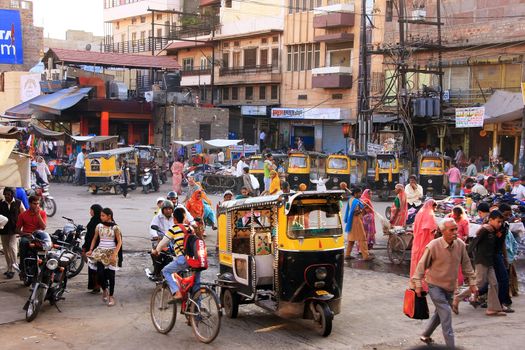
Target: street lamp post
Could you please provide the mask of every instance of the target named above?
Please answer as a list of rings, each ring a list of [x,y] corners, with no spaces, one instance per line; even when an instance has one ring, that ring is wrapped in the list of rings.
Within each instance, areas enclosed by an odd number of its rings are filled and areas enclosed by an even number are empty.
[[[349,154],[348,153],[348,138],[350,135],[351,131],[351,127],[350,123],[344,122],[346,123],[342,123],[342,127],[343,135],[345,139],[345,155]]]

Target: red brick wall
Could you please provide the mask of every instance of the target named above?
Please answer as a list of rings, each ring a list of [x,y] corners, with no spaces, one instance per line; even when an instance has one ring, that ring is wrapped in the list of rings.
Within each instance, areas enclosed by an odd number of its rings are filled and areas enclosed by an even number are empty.
[[[0,64],[0,71],[27,71],[30,69],[40,61],[40,51],[43,50],[43,27],[35,27],[33,24],[33,15],[32,2],[27,2],[31,5],[29,9],[25,9],[19,8],[21,15],[24,58],[24,65],[18,65]],[[5,9],[11,9],[11,0],[0,0],[0,8]]]

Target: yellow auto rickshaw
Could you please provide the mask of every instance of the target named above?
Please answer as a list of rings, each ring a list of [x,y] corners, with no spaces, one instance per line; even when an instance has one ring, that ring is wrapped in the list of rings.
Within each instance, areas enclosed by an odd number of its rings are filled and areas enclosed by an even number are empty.
[[[345,155],[338,154],[334,154],[328,156],[326,163],[326,174],[328,178],[328,182],[326,184],[327,189],[339,189],[339,184],[342,182],[351,183],[350,173],[351,171],[351,161],[349,157]]]
[[[446,194],[448,185],[446,175],[445,177],[446,170],[450,167],[451,159],[450,157],[439,155],[430,155],[426,156],[424,155],[419,158],[418,166],[419,182],[423,189],[425,196],[432,197],[437,194]]]
[[[136,149],[132,147],[124,147],[105,151],[93,152],[87,155],[85,162],[86,179],[89,190],[93,195],[100,191],[110,192],[118,194],[122,191],[118,183],[122,173],[120,162],[126,160],[130,171],[129,188],[133,190],[137,188],[137,170],[138,162]]]
[[[381,200],[388,200],[388,199],[393,191],[396,184],[399,183],[400,168],[398,159],[393,153],[383,153],[376,155],[374,181],[374,188],[376,192]]]
[[[328,336],[331,332],[333,316],[340,312],[342,296],[344,260],[344,242],[339,202],[342,196],[343,191],[329,191],[324,193],[314,192],[301,192],[290,195],[274,195],[243,199],[224,202],[218,209],[218,239],[220,268],[218,281],[221,291],[221,302],[227,315],[231,318],[237,317],[239,305],[253,303],[284,318],[296,318],[313,319],[321,336]]]
[[[326,177],[326,163],[327,155],[322,153],[314,152],[292,152],[288,154],[288,162],[287,171],[288,175],[287,179],[291,189],[297,189],[302,182],[309,188],[313,188],[312,184],[310,180],[315,180],[322,176],[322,177]]]
[[[260,185],[260,189],[264,189],[264,165],[265,155],[254,155],[249,158],[249,162],[250,174],[253,174],[258,180]],[[289,155],[280,153],[278,154],[272,154],[272,156],[276,162],[282,162],[286,165],[286,159]]]

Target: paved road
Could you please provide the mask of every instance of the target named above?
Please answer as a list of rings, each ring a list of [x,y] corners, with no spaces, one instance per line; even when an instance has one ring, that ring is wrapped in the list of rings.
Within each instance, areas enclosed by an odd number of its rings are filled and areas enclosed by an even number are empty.
[[[117,349],[152,348],[201,349],[202,345],[195,340],[189,327],[179,319],[173,331],[167,335],[156,334],[149,317],[149,297],[154,285],[144,277],[144,268],[151,266],[146,251],[149,247],[147,228],[152,215],[156,193],[144,195],[135,190],[128,199],[113,195],[91,195],[81,187],[53,184],[51,191],[58,201],[58,213],[48,221],[50,231],[61,227],[63,221],[60,216],[67,216],[85,224],[89,220],[88,207],[95,202],[110,207],[115,211],[115,218],[124,231],[125,253],[124,267],[117,272],[116,307],[109,308],[102,304],[101,298],[86,293],[86,269],[70,282],[66,300],[60,303],[61,312],[46,304],[36,321],[25,323],[22,308],[29,291],[16,280],[0,280],[0,343],[2,349],[91,349],[109,347]],[[385,239],[378,233],[379,242],[375,251],[377,258],[373,263],[354,261],[345,268],[345,276],[342,314],[335,317],[332,335],[326,339],[316,335],[309,321],[280,319],[254,306],[242,306],[238,319],[233,320],[223,317],[220,336],[208,347],[220,349],[237,347],[242,348],[279,349],[402,349],[418,344],[417,336],[423,327],[423,322],[410,320],[402,315],[401,309],[403,293],[407,283],[406,272],[407,266],[392,268],[385,256]],[[515,298],[516,313],[504,318],[490,318],[466,305],[462,305],[461,314],[454,319],[457,343],[470,349],[519,349],[525,340],[523,332],[525,301],[521,298]],[[217,268],[217,260],[214,250],[210,249],[211,268],[205,273],[204,279],[213,280]],[[210,231],[207,240],[210,247],[215,246],[215,236]],[[384,212],[385,203],[376,203],[378,212]],[[442,342],[442,335],[435,333],[435,340]],[[162,193],[166,193],[170,187],[164,184]],[[2,256],[0,270],[4,269],[5,261]],[[488,333],[500,335],[487,337]]]

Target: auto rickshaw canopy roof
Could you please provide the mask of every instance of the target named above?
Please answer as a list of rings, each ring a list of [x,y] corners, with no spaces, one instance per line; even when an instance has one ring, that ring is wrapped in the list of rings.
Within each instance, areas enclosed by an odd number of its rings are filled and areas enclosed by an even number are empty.
[[[117,155],[129,153],[135,151],[135,147],[122,147],[124,148],[119,148],[105,151],[93,152],[88,154],[87,158],[98,158],[103,157],[108,158],[112,156]]]

